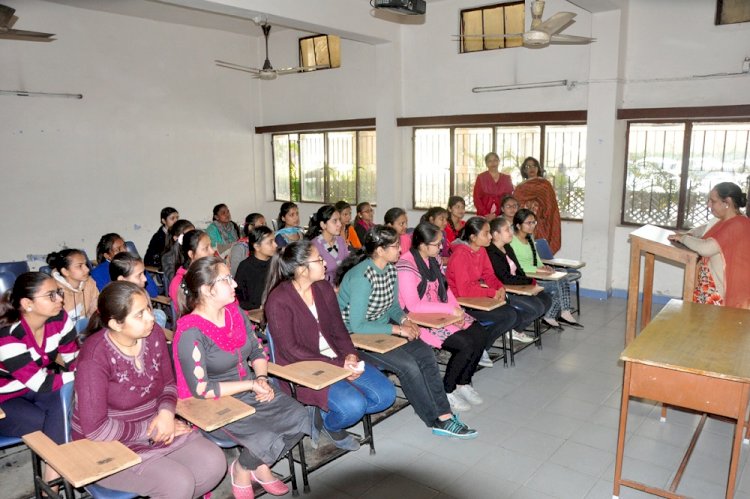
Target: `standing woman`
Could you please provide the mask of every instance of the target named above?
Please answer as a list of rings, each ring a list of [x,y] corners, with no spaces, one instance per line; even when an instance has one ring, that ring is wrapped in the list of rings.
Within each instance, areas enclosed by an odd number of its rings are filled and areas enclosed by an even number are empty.
[[[477,176],[473,191],[473,197],[477,215],[486,217],[488,221],[495,217],[500,215],[501,201],[504,196],[513,192],[513,184],[510,176],[499,171],[500,157],[494,152],[490,152],[484,157],[487,170]]]
[[[270,468],[306,434],[311,433],[311,422],[307,409],[286,394],[277,392],[268,382],[268,362],[249,321],[236,304],[234,289],[237,286],[222,259],[215,257],[205,257],[195,261],[185,275],[183,291],[178,298],[182,316],[179,320],[173,343],[174,359],[179,399],[194,397],[201,399],[233,396],[256,409],[254,414],[215,430],[216,434],[224,439],[228,438],[242,446],[239,458],[232,463],[230,470],[233,494],[238,499],[253,498],[252,482],[257,482],[268,492],[274,495],[285,495],[289,488],[273,475]]]
[[[306,238],[312,241],[319,254],[324,260],[326,265],[325,274],[325,278],[330,284],[335,284],[336,275],[338,267],[349,256],[349,250],[344,238],[340,235],[341,231],[341,225],[340,214],[333,205],[324,205],[311,217],[309,227]]]
[[[214,255],[215,253],[211,240],[207,233],[201,230],[193,230],[183,235],[182,240],[179,246],[180,250],[180,255],[179,266],[175,272],[168,289],[169,296],[172,301],[173,306],[177,307],[179,292],[181,286],[185,275],[192,262],[200,258]]]
[[[161,210],[160,217],[161,226],[157,230],[152,237],[150,241],[143,261],[149,266],[160,267],[162,254],[165,250],[167,245],[169,234],[169,230],[179,218],[179,213],[174,207],[166,207]]]
[[[226,470],[226,461],[222,451],[185,423],[175,419],[177,393],[169,349],[163,331],[154,322],[149,298],[140,286],[129,282],[119,281],[106,286],[99,298],[98,313],[92,317],[86,332],[87,338],[79,356],[78,375],[75,385],[76,396],[71,425],[73,440],[86,438],[96,441],[119,441],[139,455],[142,463],[99,480],[98,484],[111,489],[157,498],[197,498],[212,490],[222,479]]]
[[[7,291],[0,300],[0,407],[7,417],[0,419],[0,435],[20,437],[28,433],[40,430],[59,445],[65,442],[65,419],[58,391],[64,383],[72,382],[78,349],[74,324],[63,309],[63,293],[53,278],[41,272],[27,272],[18,276],[12,289]],[[46,467],[45,480],[59,477],[51,467]],[[59,373],[60,366],[54,364],[59,355],[64,364],[63,372]]]
[[[520,168],[521,175],[524,180],[515,188],[514,195],[520,207],[529,209],[537,215],[537,224],[535,235],[536,239],[546,239],[554,255],[561,247],[561,222],[556,193],[551,183],[544,178],[544,169],[535,157],[527,157],[523,162]]]
[[[432,349],[424,341],[418,341],[420,331],[417,325],[410,321],[398,303],[399,289],[395,265],[401,255],[398,235],[392,227],[376,226],[368,231],[364,241],[366,258],[345,273],[339,289],[338,300],[344,322],[350,332],[368,334],[392,334],[406,338],[408,343],[382,354],[363,351],[359,354],[364,360],[379,368],[396,374],[401,382],[403,392],[420,418],[433,434],[467,439],[476,437],[478,433],[459,420],[452,412],[440,376],[440,372]]]
[[[464,218],[465,212],[465,201],[463,197],[459,196],[451,196],[448,201],[448,209],[449,215],[447,221],[447,225],[445,230],[446,234],[446,241],[445,245],[449,247],[457,237],[458,234],[465,224]]]
[[[89,317],[95,312],[99,293],[95,281],[91,278],[86,255],[79,249],[64,249],[58,252],[53,252],[48,255],[46,260],[52,269],[52,276],[59,284],[63,291],[63,306],[68,315],[75,323],[81,319]]]
[[[358,441],[346,432],[346,428],[353,426],[365,415],[381,412],[393,404],[396,394],[393,384],[376,368],[368,364],[360,365],[359,357],[341,317],[335,293],[327,278],[325,259],[316,246],[305,240],[286,245],[279,256],[274,257],[266,294],[267,298],[264,308],[276,350],[275,361],[282,366],[300,361],[319,360],[350,370],[349,377],[322,390],[313,390],[301,386],[297,388],[297,397],[303,404],[317,406],[312,434],[313,446],[316,448],[320,432],[328,434],[338,448],[356,451],[360,446]],[[289,390],[288,385],[283,383],[285,391]]]
[[[222,254],[228,250],[234,242],[240,238],[240,230],[237,224],[231,220],[231,213],[226,204],[221,203],[213,207],[213,222],[206,227],[206,232],[209,236],[211,240],[211,244]]]
[[[241,309],[250,310],[260,308],[272,257],[276,254],[277,248],[273,231],[266,226],[260,226],[248,233],[248,243],[250,247],[250,256],[239,265],[235,278],[237,285],[236,293]]]
[[[420,223],[413,232],[413,244],[411,250],[403,255],[397,264],[399,288],[399,301],[402,308],[408,312],[455,315],[459,319],[457,324],[438,328],[421,330],[420,339],[434,348],[442,349],[451,353],[443,380],[444,388],[453,411],[465,411],[483,402],[481,398],[471,385],[472,378],[484,351],[488,338],[488,331],[464,313],[450,289],[445,278],[440,269],[438,258],[443,236],[439,227],[431,223]]]
[[[453,247],[453,251],[447,266],[446,277],[450,287],[456,297],[487,297],[502,301],[507,301],[504,286],[494,274],[486,249],[490,243],[489,225],[485,219],[479,216],[468,219]],[[490,332],[480,364],[490,368],[492,364],[487,352],[502,335],[510,331],[514,340],[525,342],[530,342],[534,340],[521,331],[536,318],[521,314],[509,306],[501,306],[490,311],[471,309],[468,314],[480,321],[490,323],[487,327]]]
[[[534,213],[527,209],[519,209],[514,218],[514,237],[510,244],[524,273],[528,274],[540,271],[551,273],[555,270],[544,264],[538,256],[533,236],[537,221]],[[552,295],[552,307],[547,313],[545,320],[550,326],[555,324],[548,319],[555,318],[563,324],[579,329],[583,328],[582,324],[578,323],[572,314],[572,308],[570,300],[570,281],[580,277],[580,273],[570,270],[565,278],[555,281],[541,280],[537,283]]]
[[[384,216],[384,221],[385,225],[394,229],[399,236],[401,251],[403,253],[407,252],[411,247],[411,235],[407,233],[408,223],[407,215],[404,209],[396,207],[388,209]]]
[[[365,236],[368,230],[374,226],[374,210],[372,206],[369,202],[360,202],[356,207],[357,212],[354,225],[355,231],[360,242],[364,245]]]
[[[699,262],[698,282],[694,294],[694,302],[706,303],[731,307],[750,309],[750,254],[747,249],[750,245],[750,220],[739,211],[747,205],[747,194],[743,193],[738,185],[730,182],[723,182],[716,185],[709,193],[708,205],[714,218],[708,224],[692,230],[686,234],[675,234],[669,239],[681,242],[702,256]]]
[[[280,248],[285,246],[291,242],[301,240],[305,234],[300,224],[299,208],[294,202],[285,202],[281,205],[277,221],[276,243]]]
[[[340,213],[341,219],[341,235],[345,240],[349,247],[355,249],[360,249],[362,245],[354,226],[351,224],[352,216],[352,211],[351,206],[348,202],[341,200],[334,205],[336,210]]]

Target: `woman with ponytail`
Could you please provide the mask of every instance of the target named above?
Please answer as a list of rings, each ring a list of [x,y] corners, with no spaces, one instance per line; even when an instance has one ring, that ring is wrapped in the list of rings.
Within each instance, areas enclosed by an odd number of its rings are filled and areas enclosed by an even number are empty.
[[[260,308],[272,257],[277,253],[277,246],[273,231],[266,226],[260,226],[251,231],[248,235],[248,244],[250,248],[250,255],[239,266],[235,275],[235,280],[237,284],[236,294],[241,308],[248,310]]]
[[[64,249],[58,252],[52,252],[46,257],[47,264],[52,268],[52,276],[57,282],[63,291],[63,307],[74,322],[90,317],[94,313],[99,293],[96,284],[91,276],[86,256],[83,251],[76,249]]]
[[[184,219],[180,219],[170,228],[166,247],[161,258],[161,267],[164,277],[164,289],[168,292],[171,281],[182,262],[180,248],[185,233],[196,229],[193,223]]]
[[[172,301],[173,306],[177,309],[178,298],[184,275],[193,261],[203,257],[212,256],[215,254],[215,250],[207,233],[201,230],[194,230],[184,234],[180,243],[180,265],[170,283],[168,290],[169,296]]]
[[[258,227],[265,226],[265,219],[263,215],[259,213],[251,213],[245,218],[245,222],[242,229],[243,235],[240,239],[233,244],[229,256],[228,262],[232,275],[236,275],[237,270],[239,266],[251,253],[251,246],[248,239],[250,234]]]
[[[333,205],[324,205],[311,217],[309,227],[306,238],[311,241],[316,248],[319,254],[325,260],[325,279],[330,283],[334,285],[338,267],[349,256],[349,250],[345,240],[340,234],[341,230],[341,216]]]
[[[281,365],[307,360],[320,360],[346,369],[352,373],[349,377],[322,390],[313,390],[302,387],[297,387],[297,397],[302,403],[316,407],[312,437],[313,446],[317,447],[320,432],[327,433],[337,447],[348,450],[357,450],[360,443],[345,430],[358,422],[366,414],[381,412],[392,405],[396,395],[394,386],[381,372],[371,365],[361,362],[342,319],[333,287],[326,279],[326,263],[317,246],[309,241],[299,241],[288,244],[272,261],[264,308],[270,331],[274,340],[276,362]],[[289,387],[285,382],[282,387],[289,393]]]
[[[539,257],[533,235],[537,222],[535,214],[530,210],[524,208],[518,210],[514,217],[514,236],[510,244],[523,272],[527,274],[539,272],[555,272],[552,268],[544,264]],[[572,315],[572,308],[570,300],[570,281],[580,277],[580,273],[571,270],[566,278],[557,281],[543,280],[536,281],[552,296],[552,305],[545,315],[545,321],[554,327],[555,319],[561,323],[577,329],[584,328]]]
[[[78,378],[75,383],[76,394],[71,427],[74,440],[87,438],[96,441],[119,441],[139,455],[142,463],[99,480],[98,484],[108,488],[144,496],[170,498],[197,498],[210,491],[221,481],[226,469],[226,462],[222,451],[181,420],[175,420],[176,388],[169,350],[163,331],[154,321],[149,298],[141,286],[125,281],[116,281],[106,286],[98,298],[98,311],[90,320],[79,359]]]
[[[283,495],[290,491],[288,487],[273,476],[270,468],[306,434],[311,433],[311,421],[307,410],[288,395],[276,391],[268,381],[268,361],[253,331],[250,321],[237,305],[234,290],[236,286],[227,266],[221,258],[211,256],[195,260],[185,275],[178,302],[182,316],[178,321],[173,344],[173,353],[179,399],[194,397],[201,399],[232,396],[255,408],[255,413],[216,430],[217,436],[237,442],[242,448],[238,459],[231,464],[230,472],[233,495],[239,499],[251,499],[253,495],[253,482],[257,482],[268,492],[274,495]]]

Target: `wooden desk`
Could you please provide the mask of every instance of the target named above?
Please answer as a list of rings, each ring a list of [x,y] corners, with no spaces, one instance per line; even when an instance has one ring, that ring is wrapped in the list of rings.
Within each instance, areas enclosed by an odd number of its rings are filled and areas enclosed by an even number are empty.
[[[462,319],[454,315],[435,313],[416,313],[412,312],[408,314],[409,321],[410,320],[418,325],[429,328],[442,328],[448,325],[457,323],[458,322],[462,322]]]
[[[527,273],[526,276],[539,280],[558,281],[564,279],[568,274],[565,272],[556,271],[554,272],[541,272]]]
[[[25,444],[52,467],[69,483],[75,488],[79,488],[140,463],[141,459],[137,454],[118,441],[93,441],[85,439],[58,445],[54,442],[41,431],[37,431],[21,437]]]
[[[351,338],[354,346],[363,350],[379,353],[386,353],[407,343],[406,338],[385,334],[366,334],[352,333]]]
[[[528,284],[530,285],[504,285],[506,292],[509,293],[524,296],[535,296],[544,291],[543,287],[536,285]]]
[[[171,306],[172,304],[171,300],[169,297],[161,295],[157,295],[157,296],[151,298],[151,301],[165,306]]]
[[[251,406],[231,396],[227,396],[216,399],[204,399],[192,398],[182,399],[177,401],[176,412],[181,417],[205,431],[209,432],[222,427],[233,422],[255,413],[255,409]]]
[[[579,269],[585,267],[587,263],[580,261],[567,259],[557,258],[551,259],[543,259],[541,260],[544,264],[555,267],[560,267],[574,269]]]
[[[742,439],[745,415],[750,397],[750,338],[747,328],[750,323],[750,311],[746,310],[671,300],[644,330],[623,352],[620,358],[625,364],[613,496],[618,498],[621,485],[671,498],[682,497],[675,493],[708,413],[737,420],[735,429],[726,494],[727,498],[733,498]],[[705,413],[691,443],[668,491],[621,478],[629,398],[640,397]]]
[[[631,247],[626,323],[625,343],[626,347],[636,336],[641,266],[641,252],[645,253],[645,263],[643,273],[643,300],[641,314],[641,329],[645,328],[651,319],[655,257],[658,257],[685,266],[682,299],[691,302],[696,280],[698,254],[688,249],[674,245],[668,240],[668,236],[675,232],[650,225],[646,225],[629,234]]]
[[[245,312],[250,320],[251,322],[258,323],[262,323],[264,318],[264,312],[262,308],[257,308],[259,309],[253,309]]]
[[[505,301],[500,301],[493,298],[485,297],[462,297],[457,299],[458,303],[463,307],[486,311],[490,311],[504,305]]]
[[[308,388],[315,390],[319,390],[324,388],[351,375],[349,370],[329,364],[325,362],[316,360],[314,361],[303,361],[283,366],[270,362],[268,364],[268,372],[275,376]]]

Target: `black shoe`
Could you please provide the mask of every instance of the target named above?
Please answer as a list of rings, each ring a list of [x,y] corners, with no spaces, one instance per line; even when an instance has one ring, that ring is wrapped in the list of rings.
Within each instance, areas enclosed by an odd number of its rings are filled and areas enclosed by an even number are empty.
[[[556,320],[562,324],[578,329],[583,329],[584,327],[583,325],[577,322],[568,321],[562,317],[558,317]]]
[[[461,439],[472,439],[478,437],[478,432],[475,430],[470,428],[464,423],[460,421],[457,415],[453,415],[450,419],[443,421],[437,419],[432,428],[432,433],[436,435],[445,436],[449,436]]]

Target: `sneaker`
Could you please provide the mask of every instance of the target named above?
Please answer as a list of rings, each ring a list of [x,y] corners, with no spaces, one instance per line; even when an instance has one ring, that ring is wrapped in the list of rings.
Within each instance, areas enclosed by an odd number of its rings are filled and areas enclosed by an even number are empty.
[[[472,439],[478,437],[478,432],[475,430],[468,427],[465,423],[461,422],[457,415],[453,415],[450,419],[444,421],[436,420],[432,428],[432,433],[441,436],[449,436],[464,439]]]
[[[329,430],[323,426],[322,433],[326,434],[333,442],[336,447],[348,451],[357,451],[360,447],[360,443],[355,437],[343,430],[335,431]]]
[[[527,335],[523,332],[519,332],[515,330],[511,330],[511,333],[513,340],[518,341],[524,343],[529,343],[534,341],[536,340],[532,337]]]
[[[454,392],[455,393],[457,392],[460,398],[468,402],[473,405],[478,405],[483,403],[483,400],[476,391],[471,385],[459,385]]]
[[[485,350],[482,355],[481,359],[479,360],[478,365],[481,366],[489,368],[493,367],[493,363],[489,356],[488,352]]]
[[[471,405],[458,394],[458,390],[453,391],[455,392],[447,393],[447,397],[450,404],[451,411],[455,413],[468,411],[471,409]]]

